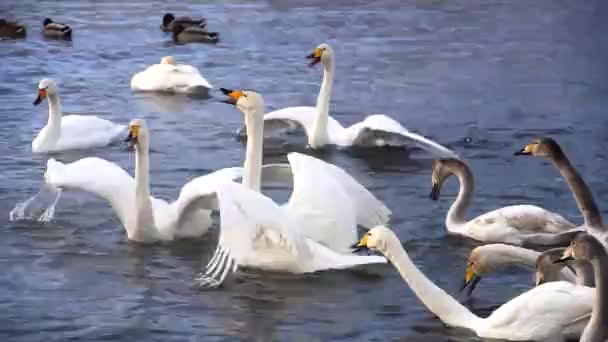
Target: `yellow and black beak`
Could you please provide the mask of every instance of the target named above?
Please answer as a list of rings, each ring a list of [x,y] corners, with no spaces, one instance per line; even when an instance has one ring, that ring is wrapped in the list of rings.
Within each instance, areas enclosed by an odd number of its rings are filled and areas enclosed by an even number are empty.
[[[515,152],[514,155],[532,155],[533,147],[534,147],[534,143],[529,143],[531,144],[528,144],[523,148],[519,151]]]
[[[131,151],[132,150],[138,142],[138,139],[140,126],[135,125],[131,125],[130,127],[129,125],[128,135],[124,142],[129,142],[128,147]]]
[[[363,250],[364,250],[368,249],[367,244],[368,238],[368,234],[365,234],[360,240],[360,241],[352,245],[351,248],[353,248],[353,253]]]
[[[434,182],[433,181],[431,192],[429,196],[433,201],[437,201],[439,199],[440,193],[440,187],[438,183]]]
[[[309,67],[311,67],[320,62],[321,60],[322,53],[322,49],[320,48],[316,48],[312,54],[306,56],[306,58],[310,60]]]
[[[243,91],[233,90],[224,88],[220,88],[223,94],[227,95],[229,97],[228,98],[221,101],[221,102],[230,104],[235,105],[240,97],[243,96]]]
[[[39,89],[38,91],[38,95],[34,102],[33,101],[33,105],[39,105],[47,96],[47,90],[45,89]]]
[[[574,260],[574,257],[572,247],[569,247],[565,249],[563,254],[562,257],[558,259],[553,262],[554,264],[563,263],[572,260]]]
[[[462,291],[468,286],[467,296],[470,296],[471,294],[474,290],[481,279],[481,277],[476,274],[472,266],[469,264],[466,268],[464,280],[460,289],[460,291]]]

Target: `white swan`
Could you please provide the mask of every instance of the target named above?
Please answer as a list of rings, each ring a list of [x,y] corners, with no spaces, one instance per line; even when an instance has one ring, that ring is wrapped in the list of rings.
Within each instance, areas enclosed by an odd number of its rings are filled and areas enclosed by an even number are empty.
[[[333,268],[344,268],[370,263],[386,262],[383,257],[363,257],[341,254],[349,251],[349,245],[356,240],[356,230],[357,224],[371,228],[375,222],[387,222],[390,211],[368,191],[340,168],[303,154],[290,153],[288,157],[294,185],[291,197],[285,205],[279,206],[259,192],[263,172],[265,181],[274,175],[290,171],[287,165],[269,165],[262,168],[264,113],[263,99],[259,94],[249,91],[234,91],[221,88],[244,114],[248,135],[243,180],[243,186],[233,185],[224,186],[218,194],[221,223],[221,229],[218,247],[201,280],[202,285],[216,286],[222,282],[230,270],[237,265],[266,269],[300,273]]]
[[[213,87],[200,73],[195,67],[183,64],[176,64],[175,59],[171,56],[162,57],[160,64],[155,64],[150,66],[144,70],[135,74],[131,80],[131,89],[137,91],[149,91],[178,93],[195,93],[206,92]]]
[[[84,115],[70,115],[62,117],[61,106],[57,86],[53,80],[46,78],[40,81],[38,87],[38,95],[33,105],[39,105],[44,99],[48,98],[49,102],[49,116],[47,125],[40,131],[32,143],[32,151],[35,153],[45,153],[76,149],[82,149],[105,146],[113,142],[125,133],[126,125],[118,125],[106,120],[94,116]]]
[[[568,338],[578,338],[589,319],[592,309],[594,289],[562,281],[546,283],[521,294],[501,306],[485,319],[477,316],[432,282],[416,267],[393,232],[385,227],[379,226],[371,229],[358,243],[359,247],[376,250],[384,254],[397,269],[404,280],[425,306],[443,322],[449,326],[465,328],[474,331],[479,337],[520,341],[564,341]]]
[[[516,205],[508,206],[488,212],[468,221],[464,217],[473,195],[473,175],[465,163],[456,159],[440,159],[433,163],[431,199],[437,200],[444,181],[452,174],[458,177],[460,184],[460,189],[456,199],[448,211],[445,222],[447,230],[451,233],[460,235],[484,242],[497,242],[518,245],[526,244],[530,241],[526,239],[528,234],[543,233],[550,233],[554,234],[568,231],[576,226],[558,214],[533,205]]]
[[[178,199],[173,204],[151,196],[149,180],[149,132],[143,119],[135,119],[130,122],[128,140],[136,152],[135,179],[114,163],[98,158],[89,157],[67,164],[52,159],[48,161],[45,179],[47,183],[57,188],[78,189],[93,193],[108,201],[126,230],[128,239],[145,244],[160,241],[170,241],[179,237],[197,237],[206,233],[211,223],[210,211],[202,209],[212,207],[212,202],[217,184],[240,177],[241,173],[240,168],[227,168],[199,177],[184,185]]]
[[[290,107],[267,113],[263,119],[272,127],[276,127],[293,129],[299,126],[303,127],[308,137],[308,145],[313,148],[319,148],[330,144],[343,147],[356,146],[370,147],[415,145],[434,154],[438,157],[453,158],[459,157],[453,151],[433,141],[418,134],[409,131],[396,121],[385,115],[377,114],[366,117],[363,121],[346,128],[329,115],[329,103],[333,84],[335,59],[333,49],[327,44],[320,44],[308,58],[312,59],[311,65],[321,62],[324,68],[324,75],[317,101],[316,107]]]

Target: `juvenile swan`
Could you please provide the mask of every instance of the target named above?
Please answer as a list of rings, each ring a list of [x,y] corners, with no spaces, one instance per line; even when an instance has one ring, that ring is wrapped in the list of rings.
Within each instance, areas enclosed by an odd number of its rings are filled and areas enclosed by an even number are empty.
[[[468,221],[465,218],[465,213],[472,199],[474,185],[472,173],[468,166],[462,161],[455,159],[440,159],[433,163],[431,199],[438,200],[443,183],[451,175],[455,175],[460,183],[460,189],[457,197],[447,213],[445,224],[450,233],[461,235],[483,242],[498,242],[516,245],[522,245],[526,240],[526,235],[536,233],[559,233],[575,227],[574,225],[558,214],[533,205],[516,205],[508,206],[488,212]]]
[[[423,304],[444,323],[450,326],[468,329],[476,333],[479,337],[517,341],[563,341],[568,337],[579,337],[587,321],[585,317],[591,314],[594,289],[561,281],[546,283],[525,292],[501,306],[485,319],[477,316],[432,282],[414,265],[395,234],[383,225],[371,229],[358,243],[356,247],[376,250],[385,255],[399,272],[404,280]]]
[[[594,271],[596,284],[596,292],[593,305],[593,310],[589,322],[585,328],[580,339],[581,342],[604,342],[608,340],[608,260],[608,256],[605,248],[598,240],[591,235],[581,231],[572,241],[570,245],[565,251],[560,261],[564,261],[572,259],[589,262],[592,266]]]

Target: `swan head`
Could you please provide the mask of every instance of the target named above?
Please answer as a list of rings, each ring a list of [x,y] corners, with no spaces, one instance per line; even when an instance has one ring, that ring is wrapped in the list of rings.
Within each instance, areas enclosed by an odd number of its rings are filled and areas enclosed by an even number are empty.
[[[369,230],[357,243],[352,246],[357,251],[363,249],[368,249],[385,253],[387,250],[388,242],[392,240],[399,241],[393,231],[387,227],[379,225],[381,226],[376,226]]]
[[[447,159],[438,159],[433,162],[432,171],[432,187],[430,197],[433,200],[438,200],[440,195],[441,188],[446,179],[456,171],[454,170],[466,168],[463,162],[457,159],[449,158]]]
[[[562,255],[555,263],[562,263],[571,260],[582,260],[589,261],[606,254],[606,251],[603,245],[593,236],[585,232],[580,232],[575,235],[570,244],[564,251]]]
[[[143,141],[147,141],[148,130],[146,125],[145,120],[137,118],[139,119],[134,119],[129,123],[128,130],[128,135],[124,142],[128,142],[128,147],[131,151],[136,147]]]
[[[555,281],[560,279],[559,274],[561,270],[564,265],[556,265],[556,263],[562,256],[566,248],[561,247],[547,250],[537,257],[535,268],[536,268],[535,275],[535,285],[537,286],[547,282]]]
[[[514,153],[514,155],[529,155],[547,158],[550,159],[554,159],[562,157],[564,155],[562,150],[560,146],[554,139],[547,137],[541,137],[543,138],[536,139],[526,145],[520,150]]]
[[[164,26],[166,26],[170,24],[175,18],[173,14],[171,13],[165,13],[162,20]]]
[[[320,62],[326,66],[330,64],[333,60],[334,56],[334,52],[330,45],[325,43],[321,43],[312,53],[305,57],[310,60],[309,66],[313,66]]]
[[[55,83],[52,79],[47,78],[40,80],[38,87],[38,95],[34,102],[33,103],[34,105],[38,105],[45,99],[49,96],[55,95],[58,92],[57,87]]]
[[[166,64],[175,66],[176,64],[176,62],[173,56],[166,56],[162,58],[160,64]]]
[[[461,291],[468,287],[467,294],[470,296],[482,278],[484,274],[490,273],[495,271],[498,265],[502,264],[503,255],[496,247],[501,247],[500,245],[492,244],[480,246],[472,250],[468,258],[466,266],[464,279],[461,287]]]
[[[263,119],[264,111],[264,103],[263,99],[261,95],[255,92],[251,91],[237,90],[233,90],[224,88],[220,88],[223,94],[227,95],[229,97],[227,99],[222,101],[222,102],[234,105],[245,114],[246,117],[250,117],[253,116],[254,118]]]

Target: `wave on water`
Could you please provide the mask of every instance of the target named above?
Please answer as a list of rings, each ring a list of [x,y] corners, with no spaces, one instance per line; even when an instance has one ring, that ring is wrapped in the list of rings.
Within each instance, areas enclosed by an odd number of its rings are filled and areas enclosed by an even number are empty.
[[[25,220],[29,221],[48,222],[53,221],[56,206],[62,194],[62,190],[46,184],[45,183],[35,195],[23,201],[16,204],[9,214],[9,221],[18,221]]]

